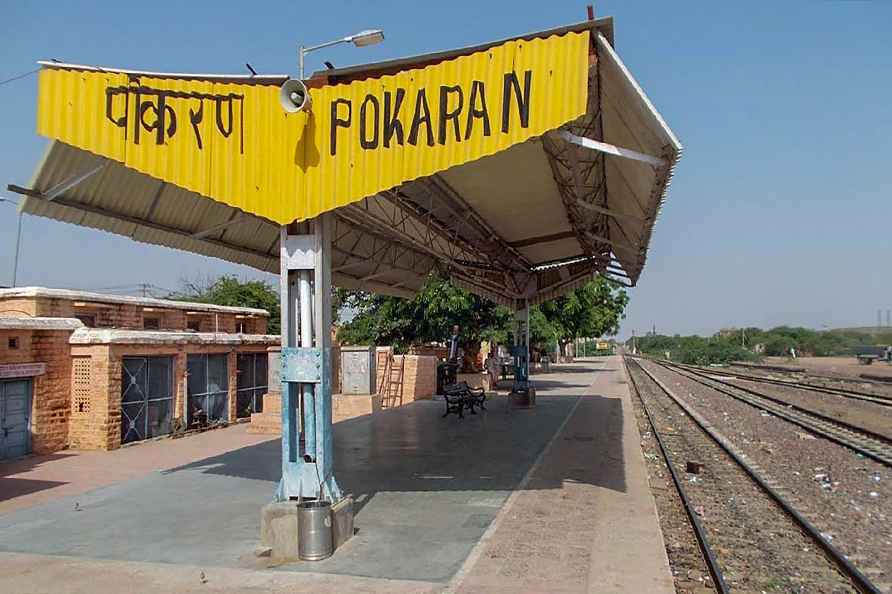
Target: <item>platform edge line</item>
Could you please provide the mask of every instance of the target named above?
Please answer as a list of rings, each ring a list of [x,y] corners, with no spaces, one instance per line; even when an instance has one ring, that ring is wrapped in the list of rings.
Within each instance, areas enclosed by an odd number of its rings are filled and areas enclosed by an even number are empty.
[[[585,394],[579,394],[575,403],[563,421],[530,468],[509,496],[485,532],[464,561],[459,569],[453,576],[444,590],[442,594],[455,594],[456,590],[461,586],[470,571],[482,554],[484,547],[489,542],[520,494],[529,483],[534,473],[539,467],[556,440],[575,413]],[[592,381],[586,388],[590,388],[596,382]]]

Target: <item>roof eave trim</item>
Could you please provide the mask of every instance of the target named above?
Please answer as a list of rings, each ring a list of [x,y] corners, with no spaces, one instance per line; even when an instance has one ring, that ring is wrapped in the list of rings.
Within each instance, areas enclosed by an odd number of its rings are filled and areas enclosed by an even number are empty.
[[[597,38],[599,47],[604,49],[622,72],[625,78],[653,116],[668,138],[674,149],[679,153],[683,150],[683,146],[636,79],[629,70],[611,44],[602,34],[598,33]]]
[[[229,81],[236,80],[243,83],[255,82],[265,84],[280,84],[291,77],[286,74],[223,74],[201,73],[175,73],[137,70],[59,62],[54,61],[40,60],[38,64],[45,68],[52,68],[121,74],[162,78],[176,78],[176,79]]]
[[[573,32],[591,30],[595,34],[601,35],[606,34],[609,43],[613,43],[613,17],[608,16],[557,27],[540,31],[536,31],[479,44],[424,54],[413,55],[375,63],[368,63],[340,68],[315,71],[311,77],[324,77],[330,80],[357,75],[378,70],[385,70],[403,66],[409,67],[418,62],[442,61],[481,51],[515,40],[528,40]]]

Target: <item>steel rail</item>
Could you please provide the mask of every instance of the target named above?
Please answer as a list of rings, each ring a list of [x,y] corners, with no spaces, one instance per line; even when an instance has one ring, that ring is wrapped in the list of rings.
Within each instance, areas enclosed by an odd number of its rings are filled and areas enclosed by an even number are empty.
[[[790,368],[778,366],[753,364],[737,362],[732,362],[729,366],[766,371],[775,371],[781,373],[790,374],[803,373],[813,378],[831,380],[850,383],[866,383],[884,387],[888,387],[892,378],[874,379],[861,375],[857,377],[840,375],[837,376],[814,373],[805,368]]]
[[[789,387],[806,391],[818,392],[871,402],[883,406],[892,406],[892,396],[886,397],[874,394],[841,388],[834,388],[801,382],[750,375],[721,369],[720,374],[759,383],[765,383]],[[705,372],[711,372],[705,368],[677,363],[673,364],[686,369],[694,369]],[[837,378],[825,378],[839,381]]]
[[[697,372],[678,367],[674,364],[650,359],[653,363],[702,385],[774,415],[822,437],[835,442],[887,466],[892,466],[892,441],[880,434],[798,406],[785,401],[753,390],[716,379],[705,373]],[[744,394],[735,393],[725,388],[730,388]]]
[[[639,390],[631,374],[625,357],[623,357],[623,363],[631,386],[641,404],[658,444],[686,513],[693,528],[700,549],[717,590],[722,594],[730,594],[730,589],[725,582],[723,573],[712,550],[702,524],[691,503],[684,488],[683,483],[679,477],[673,465],[666,447],[646,403]]]
[[[639,369],[669,397],[730,457],[745,471],[756,484],[778,504],[785,513],[789,516],[823,549],[830,559],[854,584],[862,592],[872,594],[883,594],[883,592],[849,561],[843,553],[822,536],[820,530],[801,514],[776,490],[769,485],[756,471],[753,467],[734,451],[733,447],[702,420],[699,414],[677,396],[638,361],[634,360]]]

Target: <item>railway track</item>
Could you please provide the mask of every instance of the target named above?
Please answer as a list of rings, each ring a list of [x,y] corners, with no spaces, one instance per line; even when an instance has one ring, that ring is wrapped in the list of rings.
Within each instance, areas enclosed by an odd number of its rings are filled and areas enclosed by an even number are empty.
[[[693,381],[783,419],[824,438],[844,446],[864,456],[888,466],[892,467],[892,442],[884,436],[868,430],[798,406],[760,392],[716,378],[711,374],[659,360],[649,360],[653,363]]]
[[[640,402],[670,473],[674,484],[690,521],[716,590],[723,594],[731,591],[715,552],[686,488],[675,469],[677,465],[665,444],[664,437],[660,432],[648,405],[631,370],[632,365],[674,403],[701,431],[716,446],[746,474],[764,495],[770,499],[802,534],[818,546],[840,574],[846,578],[858,592],[880,594],[884,593],[822,535],[818,528],[797,511],[770,478],[763,477],[757,465],[748,463],[730,442],[714,430],[710,424],[634,358],[623,357],[631,387]],[[811,579],[817,579],[815,567],[808,572]],[[832,587],[832,576],[826,578],[828,587]],[[719,530],[716,535],[728,537],[725,531]],[[746,497],[742,488],[738,495]],[[721,482],[727,482],[727,478],[723,477]]]
[[[861,374],[857,377],[842,375],[825,375],[803,368],[752,364],[739,362],[731,362],[728,366],[739,367],[759,371],[773,372],[783,373],[788,375],[805,374],[814,379],[833,381],[842,383],[863,384],[871,385],[882,388],[888,388],[892,381],[892,377],[867,374]]]
[[[713,371],[726,376],[759,383],[770,384],[799,389],[806,391],[818,392],[869,402],[883,406],[892,407],[892,396],[888,397],[859,391],[840,388],[835,388],[790,380],[751,375],[722,369]],[[709,369],[694,366],[675,363],[678,367],[709,373]],[[834,378],[827,378],[836,381],[841,381]]]

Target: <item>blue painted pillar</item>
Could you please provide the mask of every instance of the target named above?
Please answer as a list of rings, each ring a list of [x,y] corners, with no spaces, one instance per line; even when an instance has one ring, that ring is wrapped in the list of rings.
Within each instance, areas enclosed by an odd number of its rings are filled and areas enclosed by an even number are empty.
[[[315,426],[314,446],[314,458],[319,478],[324,485],[325,497],[334,502],[339,501],[343,496],[334,477],[333,458],[334,447],[331,378],[332,369],[331,350],[332,309],[331,300],[331,236],[332,214],[326,213],[314,219],[314,250],[316,255],[314,270],[313,295],[313,322],[315,329],[316,348],[321,349],[322,381],[316,385],[313,393],[314,411],[313,422]]]
[[[330,293],[331,289],[329,215],[323,215],[311,221],[282,227],[280,234],[282,337],[281,367],[282,373],[282,476],[276,492],[276,501],[304,498],[323,498],[335,502],[343,497],[333,474],[333,452],[330,343],[331,315]]]

